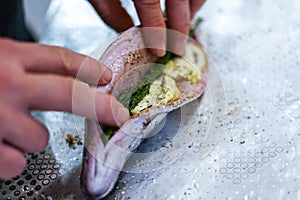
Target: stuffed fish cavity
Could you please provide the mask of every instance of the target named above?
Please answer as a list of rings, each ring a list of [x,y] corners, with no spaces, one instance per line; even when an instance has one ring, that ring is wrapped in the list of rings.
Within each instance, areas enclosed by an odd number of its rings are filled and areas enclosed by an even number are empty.
[[[202,50],[198,42],[189,39],[186,46],[185,54],[179,58],[170,52],[163,58],[157,58],[148,53],[147,49],[143,41],[141,29],[134,27],[123,33],[114,43],[109,46],[99,60],[113,70],[113,77],[110,84],[99,89],[105,92],[114,95],[124,106],[128,108],[131,114],[131,118],[123,125],[118,129],[105,130],[98,122],[91,120],[86,120],[85,148],[81,181],[83,189],[88,198],[93,199],[100,199],[107,195],[113,188],[123,167],[130,155],[140,144],[143,138],[147,137],[153,130],[158,123],[163,120],[167,113],[184,105],[200,97],[205,88],[205,84],[207,67],[205,55]]]

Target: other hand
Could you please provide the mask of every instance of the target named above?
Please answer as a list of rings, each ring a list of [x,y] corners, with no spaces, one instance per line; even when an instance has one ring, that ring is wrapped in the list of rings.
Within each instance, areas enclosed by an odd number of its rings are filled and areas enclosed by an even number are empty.
[[[64,48],[35,44],[17,42],[6,39],[0,39],[0,145],[0,178],[10,178],[21,173],[27,163],[23,153],[37,152],[44,149],[48,142],[49,135],[46,127],[30,116],[30,110],[51,110],[72,112],[76,114],[96,119],[102,123],[114,126],[123,124],[129,116],[128,110],[121,105],[115,98],[107,94],[102,93],[81,82],[82,81],[86,82],[92,85],[104,85],[111,81],[112,72],[102,64],[90,57],[78,54]]]
[[[166,13],[167,21],[165,23],[162,11],[160,5],[160,0],[135,0],[134,2],[142,27],[147,27],[168,28],[179,32],[188,35],[190,27],[190,22],[196,13],[206,0],[166,0]],[[120,33],[133,26],[133,22],[128,14],[122,6],[119,0],[89,0],[103,20],[110,26]],[[149,49],[155,56],[163,56],[165,53],[167,37],[166,31],[157,29],[154,35],[152,30],[144,32],[144,38],[147,45],[157,47]],[[168,35],[168,48],[179,55],[184,53],[186,38],[178,34],[174,34],[172,33]]]

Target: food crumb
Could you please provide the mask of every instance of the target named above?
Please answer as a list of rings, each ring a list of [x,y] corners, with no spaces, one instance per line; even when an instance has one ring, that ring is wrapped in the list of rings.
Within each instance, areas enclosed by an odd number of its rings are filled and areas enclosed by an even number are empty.
[[[66,142],[68,143],[69,147],[75,149],[75,145],[78,144],[76,145],[81,145],[83,144],[81,139],[78,135],[74,136],[73,134],[69,133],[66,135]]]

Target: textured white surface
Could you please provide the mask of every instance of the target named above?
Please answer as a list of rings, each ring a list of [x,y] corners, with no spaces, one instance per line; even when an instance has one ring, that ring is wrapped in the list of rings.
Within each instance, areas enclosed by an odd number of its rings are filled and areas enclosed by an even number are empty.
[[[220,80],[217,73],[211,77],[211,84],[198,105],[194,107],[195,113],[191,113],[190,118],[183,126],[183,130],[193,136],[190,141],[173,146],[174,132],[183,137],[178,130],[183,111],[175,111],[169,115],[164,128],[159,134],[145,140],[136,153],[166,150],[171,147],[177,150],[171,151],[159,160],[151,160],[151,156],[138,159],[132,158],[126,167],[127,172],[122,173],[116,187],[107,199],[295,199],[300,198],[299,183],[300,151],[299,147],[300,139],[300,83],[299,79],[300,75],[300,21],[298,14],[300,3],[296,0],[287,3],[282,1],[260,0],[247,1],[237,0],[222,1],[212,0],[207,2],[199,13],[205,20],[200,29],[201,42],[210,58],[210,67],[219,71]],[[101,43],[113,33],[104,25],[86,2],[77,0],[67,7],[65,1],[53,0],[48,15],[48,24],[41,41],[48,44],[65,46],[80,52],[89,54]],[[82,146],[78,146],[75,150],[69,149],[64,140],[66,132],[83,135],[83,119],[76,117],[76,124],[70,114],[50,113],[41,113],[38,117],[46,123],[52,133],[51,148],[56,161],[61,164],[60,171],[61,185],[58,191],[45,186],[44,193],[54,199],[58,197],[82,199],[79,187],[79,175],[81,166]],[[225,104],[223,104],[221,87],[225,90]],[[149,172],[149,167],[161,168],[153,172]]]
[[[50,0],[26,0],[24,1],[23,2],[24,6],[25,20],[27,26],[34,35],[35,37],[39,38],[43,31],[43,29],[45,25],[45,17],[48,7],[50,3]]]

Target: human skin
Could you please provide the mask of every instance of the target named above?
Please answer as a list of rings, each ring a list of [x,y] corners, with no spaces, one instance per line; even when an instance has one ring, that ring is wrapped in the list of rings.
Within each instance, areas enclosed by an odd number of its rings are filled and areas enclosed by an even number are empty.
[[[46,127],[31,117],[30,110],[51,110],[71,112],[90,118],[111,126],[120,126],[129,118],[129,112],[112,96],[100,92],[80,82],[82,81],[94,85],[105,85],[110,81],[112,73],[104,65],[89,57],[81,55],[60,47],[53,47],[37,44],[16,42],[8,39],[0,39],[0,160],[0,178],[10,178],[21,173],[26,165],[25,153],[37,152],[43,150],[48,143],[49,135]],[[140,19],[142,27],[148,27],[169,28],[187,35],[190,28],[190,21],[204,2],[204,0],[166,0],[166,13],[167,21],[164,19],[159,0],[135,0],[134,4]],[[118,0],[89,0],[106,23],[120,33],[133,26],[133,22]],[[166,48],[180,55],[184,53],[185,37],[177,37],[159,29],[156,34],[143,32],[146,44],[155,47],[150,49],[151,53],[157,56],[164,56]]]
[[[141,27],[149,27],[166,28],[174,30],[184,34],[188,35],[190,28],[190,22],[196,13],[206,0],[166,0],[166,22],[165,20],[160,5],[160,0],[135,0],[134,4],[141,22]],[[103,20],[110,26],[119,32],[124,31],[133,26],[133,22],[128,14],[121,4],[119,0],[89,0]],[[180,55],[184,53],[184,49],[186,41],[186,37],[180,37],[179,34],[173,34],[167,35],[167,31],[162,31],[159,28],[154,35],[152,31],[148,32],[144,32],[144,38],[147,45],[155,48],[150,49],[151,53],[157,56],[162,56],[165,54],[165,50],[168,49]]]
[[[9,39],[0,39],[0,108],[0,177],[5,179],[10,178],[21,173],[26,165],[26,160],[23,153],[37,152],[44,149],[48,143],[49,135],[47,128],[30,115],[30,110],[51,110],[71,112],[97,120],[102,123],[114,126],[119,126],[125,122],[129,116],[128,110],[113,97],[107,94],[102,93],[82,82],[88,83],[91,85],[105,85],[111,80],[112,72],[102,64],[90,57],[78,54],[69,50],[63,48],[30,43],[17,42]]]

